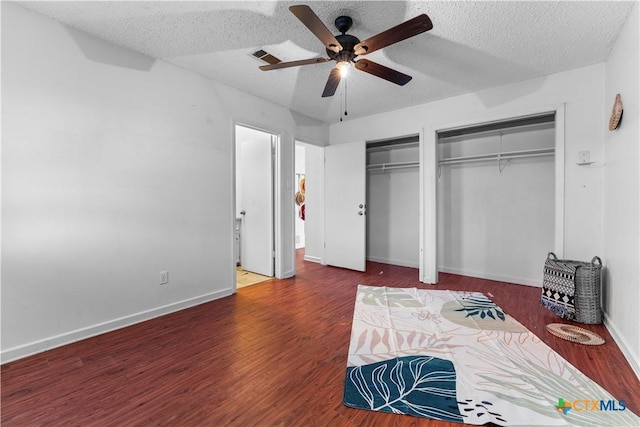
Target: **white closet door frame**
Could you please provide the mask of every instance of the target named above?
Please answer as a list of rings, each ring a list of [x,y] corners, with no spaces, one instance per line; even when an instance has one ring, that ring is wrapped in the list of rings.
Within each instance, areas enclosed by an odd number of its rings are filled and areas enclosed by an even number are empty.
[[[421,182],[425,184],[422,192],[422,211],[424,215],[421,245],[423,249],[420,265],[420,280],[424,283],[438,284],[437,223],[437,179],[438,159],[437,154],[438,132],[446,131],[478,125],[499,122],[523,117],[540,115],[547,113],[555,113],[555,234],[554,253],[561,259],[564,255],[564,232],[565,144],[565,104],[555,105],[508,115],[481,118],[467,121],[433,126],[424,130],[424,143],[420,145],[421,149],[421,162],[424,166],[421,170]]]

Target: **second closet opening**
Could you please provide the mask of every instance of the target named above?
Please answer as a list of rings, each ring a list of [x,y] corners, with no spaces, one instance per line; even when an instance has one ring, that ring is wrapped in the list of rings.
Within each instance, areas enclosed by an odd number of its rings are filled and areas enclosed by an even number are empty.
[[[546,256],[555,246],[555,190],[556,186],[555,159],[555,113],[539,115],[438,133],[437,146],[438,155],[437,200],[437,254],[439,271],[512,283],[541,286],[541,266]]]
[[[420,215],[419,134],[405,137],[388,140],[367,142],[367,235],[366,256],[367,260],[389,264],[418,268],[420,255],[419,226]]]

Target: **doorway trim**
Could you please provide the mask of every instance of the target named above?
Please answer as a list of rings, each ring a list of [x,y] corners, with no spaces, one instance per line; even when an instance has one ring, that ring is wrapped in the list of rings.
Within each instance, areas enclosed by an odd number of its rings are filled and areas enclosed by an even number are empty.
[[[554,252],[558,257],[562,258],[564,254],[565,182],[565,103],[523,111],[518,113],[509,113],[459,122],[432,126],[424,130],[424,144],[421,156],[421,163],[425,164],[424,173],[423,209],[424,215],[424,232],[423,238],[424,246],[423,267],[420,277],[422,283],[438,284],[437,221],[437,180],[438,158],[437,152],[438,134],[440,132],[480,125],[488,124],[543,114],[555,113],[555,197]]]

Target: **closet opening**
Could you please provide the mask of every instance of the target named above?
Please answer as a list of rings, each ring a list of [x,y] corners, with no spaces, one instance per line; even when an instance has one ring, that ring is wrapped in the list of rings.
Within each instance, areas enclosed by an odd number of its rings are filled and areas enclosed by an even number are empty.
[[[557,248],[557,156],[556,111],[535,115],[441,131],[437,132],[436,148],[437,164],[436,190],[437,246],[437,271],[526,285],[541,286],[541,265],[547,254]]]
[[[418,268],[420,263],[420,150],[420,136],[418,134],[398,138],[374,141],[368,141],[366,145],[367,170],[366,243],[366,259],[374,262]]]

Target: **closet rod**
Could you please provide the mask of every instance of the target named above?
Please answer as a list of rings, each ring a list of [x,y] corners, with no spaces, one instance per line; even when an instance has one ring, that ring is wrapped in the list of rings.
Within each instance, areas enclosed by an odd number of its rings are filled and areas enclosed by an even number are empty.
[[[416,161],[413,161],[411,162],[395,162],[391,163],[373,164],[367,166],[367,170],[380,170],[384,171],[385,170],[405,168],[418,167],[420,162]]]
[[[539,149],[537,150],[532,150],[496,153],[486,154],[482,155],[447,158],[441,160],[437,163],[441,165],[448,164],[454,164],[472,162],[491,160],[496,160],[518,158],[534,157],[552,155],[555,153],[555,149]]]

